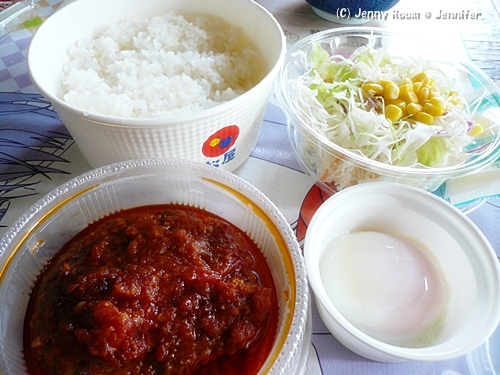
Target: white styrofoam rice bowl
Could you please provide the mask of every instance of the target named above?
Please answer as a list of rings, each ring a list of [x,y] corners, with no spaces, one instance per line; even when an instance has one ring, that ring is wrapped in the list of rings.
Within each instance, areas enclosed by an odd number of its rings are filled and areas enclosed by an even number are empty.
[[[499,263],[493,247],[478,228],[466,215],[444,200],[424,190],[399,183],[374,182],[358,185],[345,189],[326,200],[313,217],[307,230],[304,247],[304,255],[308,277],[320,315],[327,328],[345,347],[358,354],[369,359],[382,362],[423,361],[444,361],[464,355],[483,344],[496,329],[500,318],[500,276]],[[417,241],[424,246],[438,264],[447,283],[448,297],[442,330],[433,343],[420,348],[396,346],[375,339],[359,329],[341,314],[328,295],[320,274],[320,262],[326,247],[335,238],[344,234],[360,231],[374,231],[388,233]]]
[[[79,0],[65,6],[47,19],[40,27],[33,38],[27,54],[28,71],[34,85],[38,90],[54,107],[90,165],[94,168],[121,161],[144,158],[176,158],[208,163],[226,170],[233,171],[247,159],[256,143],[273,81],[283,63],[286,47],[284,34],[278,22],[264,7],[251,0],[172,0],[168,1],[158,0]],[[190,114],[163,118],[125,118],[99,114],[79,109],[63,101],[62,82],[63,76],[62,67],[68,59],[68,48],[79,40],[91,40],[100,30],[123,20],[136,21],[157,15],[165,14],[170,11],[180,14],[195,14],[220,17],[231,25],[241,29],[263,56],[264,70],[263,79],[255,86],[238,97],[211,108]],[[229,137],[234,143],[228,148],[221,148],[220,152],[207,152],[203,150],[204,144],[210,143],[211,137]]]
[[[38,274],[61,247],[89,224],[109,214],[123,209],[158,204],[179,204],[200,208],[224,218],[246,232],[264,254],[271,270],[276,287],[279,310],[277,334],[270,355],[258,374],[280,374],[303,375],[307,359],[311,336],[309,313],[309,292],[303,257],[294,233],[284,217],[272,202],[253,186],[230,172],[200,163],[186,161],[145,159],[140,161],[123,162],[93,170],[69,181],[51,192],[31,207],[9,230],[0,242],[0,374],[27,375],[23,351],[23,322],[31,290]]]

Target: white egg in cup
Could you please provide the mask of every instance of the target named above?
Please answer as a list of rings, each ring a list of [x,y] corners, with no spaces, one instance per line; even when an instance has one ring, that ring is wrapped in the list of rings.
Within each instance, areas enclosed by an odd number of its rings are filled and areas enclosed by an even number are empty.
[[[500,271],[497,257],[490,243],[473,222],[462,212],[446,201],[422,189],[396,183],[374,182],[347,188],[329,198],[315,213],[306,233],[304,252],[307,273],[320,315],[327,328],[347,348],[368,359],[384,362],[419,361],[443,361],[464,355],[483,344],[496,329],[500,318]]]

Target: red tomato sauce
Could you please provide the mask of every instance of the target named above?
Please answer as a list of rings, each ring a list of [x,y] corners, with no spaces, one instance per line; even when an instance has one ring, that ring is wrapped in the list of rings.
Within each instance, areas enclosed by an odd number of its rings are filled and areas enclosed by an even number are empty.
[[[257,373],[270,352],[276,335],[278,310],[275,288],[270,270],[261,252],[245,233],[224,219],[198,209],[174,205],[140,207],[115,213],[90,225],[65,245],[48,264],[36,281],[26,312],[24,334],[24,351],[30,375],[93,374],[121,375],[224,374],[252,375]]]

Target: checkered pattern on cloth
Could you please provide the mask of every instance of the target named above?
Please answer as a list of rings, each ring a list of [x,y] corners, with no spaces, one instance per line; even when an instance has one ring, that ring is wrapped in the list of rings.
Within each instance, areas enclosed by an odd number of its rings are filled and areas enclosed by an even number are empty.
[[[34,12],[29,20],[22,20],[15,25],[11,25],[5,34],[0,36],[0,92],[8,92],[37,93],[36,89],[33,87],[27,71],[26,60],[26,55],[31,39],[39,24],[54,12],[63,0],[40,0],[35,2]]]

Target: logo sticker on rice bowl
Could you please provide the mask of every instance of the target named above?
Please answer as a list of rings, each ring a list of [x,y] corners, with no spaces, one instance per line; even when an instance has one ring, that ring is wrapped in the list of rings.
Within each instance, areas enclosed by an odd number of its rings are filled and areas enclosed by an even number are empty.
[[[232,147],[235,143],[238,137],[239,133],[239,127],[236,125],[232,125],[220,129],[207,138],[202,147],[202,153],[207,157],[217,157],[222,155]]]

